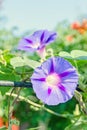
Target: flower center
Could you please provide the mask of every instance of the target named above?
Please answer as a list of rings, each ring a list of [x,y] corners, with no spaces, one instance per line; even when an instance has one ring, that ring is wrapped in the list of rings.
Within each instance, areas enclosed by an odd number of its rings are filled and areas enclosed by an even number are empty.
[[[53,87],[57,86],[60,82],[60,77],[55,73],[48,75],[46,79],[46,81],[47,85]]]
[[[37,42],[36,43],[35,42],[33,46],[36,50],[40,45],[40,44],[41,43]]]

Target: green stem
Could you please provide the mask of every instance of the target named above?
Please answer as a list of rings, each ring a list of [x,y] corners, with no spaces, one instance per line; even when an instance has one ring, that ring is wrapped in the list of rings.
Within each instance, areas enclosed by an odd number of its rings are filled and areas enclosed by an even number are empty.
[[[74,63],[78,73],[79,73],[78,68],[78,66],[76,60],[74,60]]]
[[[32,101],[22,96],[19,96],[18,99],[21,99],[19,100],[24,101],[36,107],[41,108],[46,111],[54,115],[64,118],[69,118],[69,115],[64,114],[60,114],[53,111],[45,107],[42,107],[44,106],[36,103],[35,103]],[[17,94],[13,93],[12,94],[11,96],[16,97],[17,97]],[[8,96],[11,94],[8,92],[5,94]],[[70,117],[71,117],[71,116],[70,115]]]
[[[86,114],[87,116],[87,111],[86,106],[82,98],[82,96],[79,92],[75,90],[74,96],[79,103],[79,104],[81,108],[85,115]]]
[[[10,125],[11,117],[10,110],[11,106],[10,101],[11,95],[15,89],[16,88],[12,88],[11,92],[9,93],[10,95],[9,94],[8,106],[8,126],[9,130],[11,130],[11,123]]]

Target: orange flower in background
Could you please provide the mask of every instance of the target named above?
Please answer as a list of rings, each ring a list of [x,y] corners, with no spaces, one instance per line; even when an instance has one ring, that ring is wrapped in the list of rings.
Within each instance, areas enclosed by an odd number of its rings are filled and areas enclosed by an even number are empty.
[[[74,38],[72,35],[67,35],[66,38],[67,41],[72,42]]]
[[[81,28],[78,29],[78,31],[80,34],[84,34],[86,30],[85,29],[81,27]]]
[[[12,126],[12,130],[19,130],[19,126],[14,124]]]
[[[20,129],[18,125],[14,124],[12,124],[12,126],[11,130],[19,130]],[[6,128],[8,128],[8,122],[5,123]],[[11,120],[12,119],[16,119],[16,117],[12,116]]]
[[[13,124],[11,129],[14,130],[19,130],[19,126],[15,124]],[[5,125],[6,127],[7,129],[8,127],[8,123],[7,121]]]
[[[87,19],[83,19],[82,23],[78,22],[78,21],[71,24],[71,29],[76,30],[81,34],[84,34],[87,30]]]
[[[4,121],[3,117],[0,117],[0,128],[6,126],[4,127],[8,128],[8,122],[4,122]],[[11,130],[19,130],[19,126],[15,124],[12,124],[12,126]],[[12,119],[15,119],[15,117],[12,117]]]
[[[5,125],[7,129],[8,127],[8,122],[5,122]]]
[[[4,126],[4,122],[2,117],[0,117],[0,128]]]
[[[87,30],[87,19],[83,19],[82,23],[82,27],[86,30]]]
[[[71,24],[71,29],[76,29],[76,31],[79,27],[80,29],[81,24],[80,26],[80,22],[77,21]]]

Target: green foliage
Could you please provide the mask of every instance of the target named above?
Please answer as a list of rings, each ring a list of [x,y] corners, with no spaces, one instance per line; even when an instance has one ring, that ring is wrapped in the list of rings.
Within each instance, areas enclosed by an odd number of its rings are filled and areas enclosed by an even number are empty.
[[[0,128],[0,130],[7,130],[6,127],[2,126],[4,127]]]
[[[69,59],[76,60],[87,60],[87,52],[86,51],[78,50],[72,50],[70,53],[63,51],[62,50],[59,54],[59,56]]]
[[[82,116],[77,119],[79,120],[77,120],[73,123],[65,128],[65,130],[77,130],[75,129],[82,130],[86,130],[87,128],[87,117],[84,117]]]
[[[35,69],[35,68],[40,66],[40,63],[38,62],[25,57],[24,58],[20,57],[15,57],[11,59],[10,63],[13,67],[13,68],[25,66],[28,66],[34,69]]]

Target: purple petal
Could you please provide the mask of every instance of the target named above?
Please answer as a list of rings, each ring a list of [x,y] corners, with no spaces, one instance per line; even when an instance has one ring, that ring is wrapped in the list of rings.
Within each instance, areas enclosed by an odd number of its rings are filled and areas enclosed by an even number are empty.
[[[24,39],[29,43],[33,43],[33,41],[29,39],[25,38]]]
[[[64,103],[72,98],[73,94],[68,92],[68,95],[65,91],[61,91],[61,89],[59,88],[57,89],[53,89],[51,93],[46,99],[45,103],[49,105],[56,105],[60,103]]]
[[[52,89],[50,88],[48,88],[48,95],[50,95],[52,91]]]
[[[32,53],[36,50],[35,49],[31,47],[31,44],[26,42],[23,38],[19,43],[18,48],[20,50],[28,51]]]
[[[68,61],[61,57],[57,57],[53,59],[55,59],[55,64],[54,68],[55,70],[54,71],[60,75],[62,73],[67,72],[65,71],[69,72],[68,71],[72,72],[70,71],[75,72],[76,72],[76,70]]]
[[[66,100],[65,101],[71,100],[70,99],[73,97],[74,93],[75,89],[76,90],[77,85],[74,81],[74,83],[63,83],[60,85],[64,86],[66,91],[64,92],[65,91],[60,91],[64,94],[62,95],[66,95]]]
[[[68,72],[64,72],[58,75],[61,77],[64,77],[68,75],[70,73]]]
[[[41,44],[47,45],[46,44],[53,42],[54,42],[57,37],[57,33],[46,30],[41,30],[37,31],[32,35],[38,38],[39,40],[40,38]]]
[[[54,59],[53,58],[49,58],[47,61],[42,64],[42,68],[45,73],[48,74],[55,72],[54,71]]]
[[[62,83],[60,84],[66,88],[64,89],[68,92],[72,92],[71,93],[75,91],[73,90],[75,90],[77,86],[76,82],[65,82],[67,83]]]
[[[34,46],[35,43],[37,43],[37,39],[33,36],[28,36],[28,37],[21,39],[18,46],[18,49],[27,51],[31,51],[27,49],[30,48],[32,52],[32,48],[35,52],[36,50],[36,48]]]
[[[41,78],[37,79],[35,78],[33,78],[31,79],[43,82],[45,81],[45,78]]]
[[[38,39],[41,44],[44,38],[45,32],[45,30],[37,30],[39,31],[35,31],[33,34],[33,36],[37,39],[38,37]]]
[[[50,35],[46,41],[44,42],[48,43],[51,42],[55,39],[57,34],[55,33],[51,35]]]
[[[60,90],[59,92],[56,88],[56,91],[54,88],[51,93],[46,99],[45,103],[49,105],[56,105],[62,102],[64,101],[62,100],[64,100],[62,95]]]
[[[44,32],[45,34],[44,30],[40,38],[41,43],[42,42],[44,38]]]
[[[73,68],[71,68],[66,71],[58,75],[61,77],[64,77],[70,74],[75,72],[75,69]]]
[[[57,86],[63,91],[66,92],[66,90],[64,86],[62,85]]]
[[[53,73],[54,71],[54,58],[52,58],[51,63],[50,69],[50,73]]]
[[[48,98],[49,94],[48,96],[48,87],[46,83],[44,82],[32,80],[31,81],[33,85],[34,92],[35,92],[37,97],[45,103],[47,98]]]
[[[32,79],[38,79],[42,78],[45,79],[47,75],[46,74],[43,70],[42,67],[41,65],[41,67],[37,67],[34,72],[31,78]]]
[[[70,73],[66,76],[65,77],[61,77],[62,82],[65,83],[70,82],[71,83],[79,81],[78,80],[78,75],[76,71],[74,69],[74,71]]]
[[[33,46],[33,42],[34,38],[30,36],[31,37],[21,39],[18,46],[18,49],[27,51],[29,47],[32,51]]]

